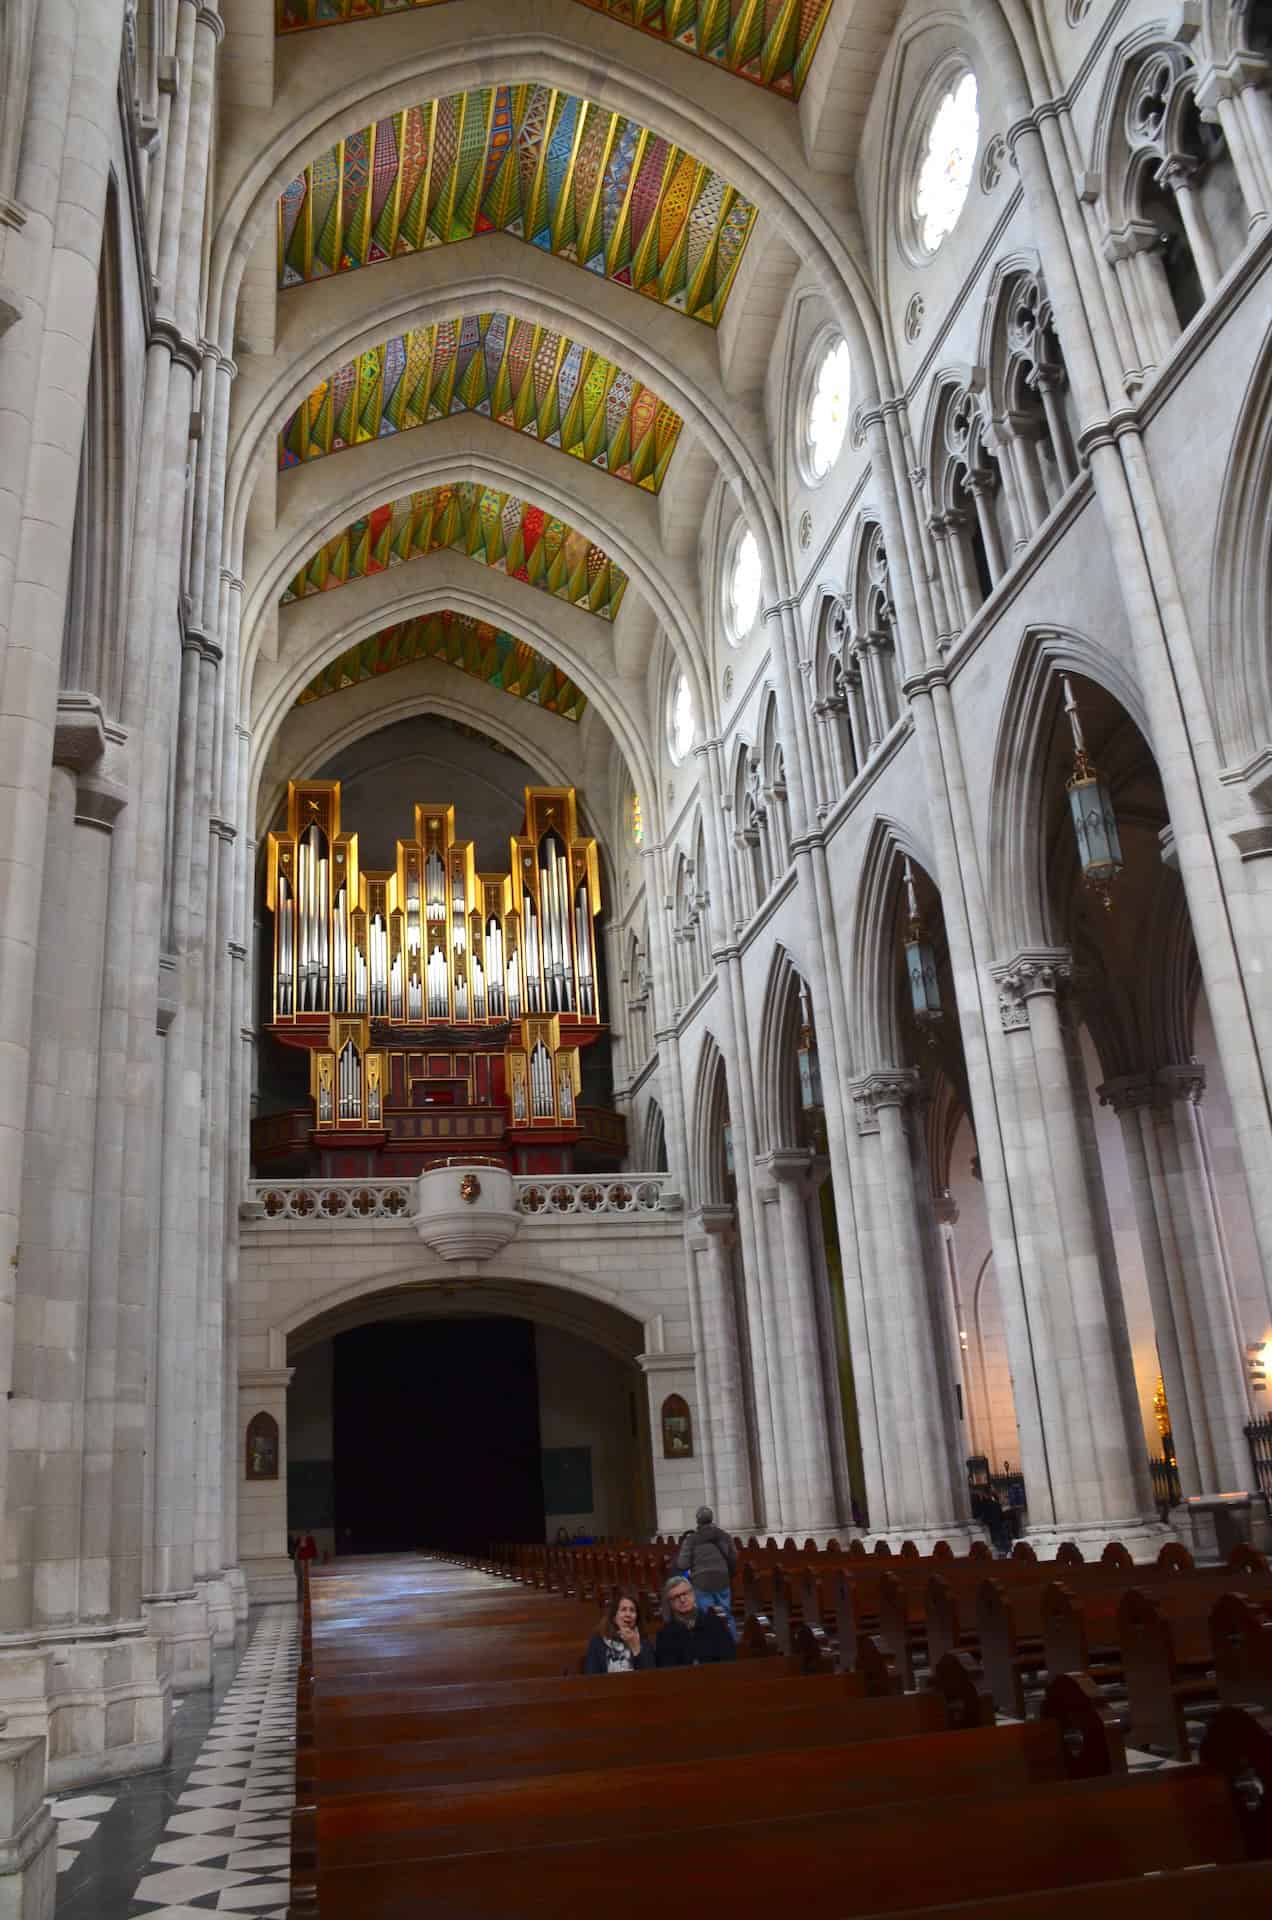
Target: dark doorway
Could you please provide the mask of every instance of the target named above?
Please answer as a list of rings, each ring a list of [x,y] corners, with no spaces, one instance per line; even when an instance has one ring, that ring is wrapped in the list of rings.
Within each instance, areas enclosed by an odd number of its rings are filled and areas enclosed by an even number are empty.
[[[475,1550],[494,1540],[542,1540],[544,1528],[534,1330],[530,1322],[510,1318],[400,1321],[371,1325],[340,1334],[334,1340],[333,1419],[336,1541],[339,1552],[395,1551],[435,1545]]]

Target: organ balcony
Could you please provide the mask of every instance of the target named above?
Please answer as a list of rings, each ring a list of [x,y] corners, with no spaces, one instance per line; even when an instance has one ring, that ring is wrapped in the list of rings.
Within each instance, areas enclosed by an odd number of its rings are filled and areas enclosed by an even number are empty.
[[[477,872],[472,843],[456,838],[454,806],[417,804],[412,837],[396,842],[396,863],[386,872],[360,866],[357,834],[344,827],[339,781],[291,782],[285,829],[267,837],[265,906],[272,917],[272,962],[265,1033],[270,1044],[308,1055],[308,1106],[281,1102],[252,1121],[253,1161],[271,1171],[328,1178],[406,1177],[469,1150],[521,1174],[614,1171],[627,1153],[624,1117],[585,1094],[584,1053],[605,1039],[595,923],[601,905],[596,842],[580,834],[574,789],[527,787],[523,833],[511,838],[507,872]]]

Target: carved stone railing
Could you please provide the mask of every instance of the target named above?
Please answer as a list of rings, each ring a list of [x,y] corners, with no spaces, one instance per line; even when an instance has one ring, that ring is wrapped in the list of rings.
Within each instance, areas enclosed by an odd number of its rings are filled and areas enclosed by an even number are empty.
[[[357,1225],[384,1222],[406,1224],[415,1212],[416,1179],[410,1177],[400,1180],[260,1180],[248,1182],[240,1215],[245,1222],[326,1225],[343,1222]],[[666,1217],[679,1210],[679,1197],[666,1173],[637,1173],[626,1175],[584,1176],[514,1176],[517,1212],[528,1220]]]
[[[669,1174],[639,1174],[616,1176],[515,1177],[518,1212],[530,1218],[622,1216],[648,1216],[666,1214],[674,1210],[668,1203],[671,1185]]]
[[[363,1224],[375,1221],[407,1221],[413,1209],[415,1183],[413,1178],[395,1181],[377,1180],[327,1181],[317,1180],[249,1181],[240,1217],[248,1221],[326,1224],[341,1221]]]

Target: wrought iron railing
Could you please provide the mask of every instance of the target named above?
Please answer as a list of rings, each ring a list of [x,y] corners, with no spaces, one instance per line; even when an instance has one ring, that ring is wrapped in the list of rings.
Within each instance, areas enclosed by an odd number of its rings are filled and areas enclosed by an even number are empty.
[[[1259,1490],[1272,1511],[1272,1416],[1266,1416],[1250,1423],[1244,1429],[1250,1451],[1253,1474]]]
[[[413,1211],[414,1183],[410,1178],[396,1181],[382,1180],[260,1180],[248,1182],[245,1197],[247,1215],[265,1222],[325,1224],[336,1223],[405,1222]],[[648,1219],[673,1213],[671,1178],[665,1173],[641,1173],[622,1176],[513,1176],[516,1209],[529,1220],[613,1217]]]
[[[1149,1464],[1155,1504],[1160,1510],[1165,1511],[1179,1504],[1182,1499],[1182,1489],[1177,1463],[1170,1455],[1149,1455]]]

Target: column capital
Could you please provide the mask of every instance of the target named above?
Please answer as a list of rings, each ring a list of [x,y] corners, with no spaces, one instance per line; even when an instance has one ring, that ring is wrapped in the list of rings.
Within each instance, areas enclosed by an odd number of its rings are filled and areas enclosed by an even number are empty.
[[[1008,962],[991,968],[991,973],[998,985],[1000,1018],[1005,1031],[1027,1027],[1029,1023],[1028,1000],[1039,995],[1058,996],[1062,989],[1072,984],[1073,974],[1071,950],[1067,948],[1024,949]]]
[[[1159,1068],[1155,1076],[1166,1103],[1182,1100],[1194,1105],[1200,1104],[1206,1090],[1206,1070],[1203,1063],[1195,1061],[1185,1063],[1170,1063]]]
[[[1116,1114],[1147,1108],[1159,1103],[1160,1092],[1151,1073],[1140,1073],[1111,1077],[1097,1088],[1100,1105],[1109,1107]]]
[[[878,1131],[880,1112],[885,1108],[904,1108],[913,1098],[918,1086],[919,1076],[915,1068],[879,1070],[851,1084],[850,1091],[856,1108],[858,1130],[863,1136]]]

